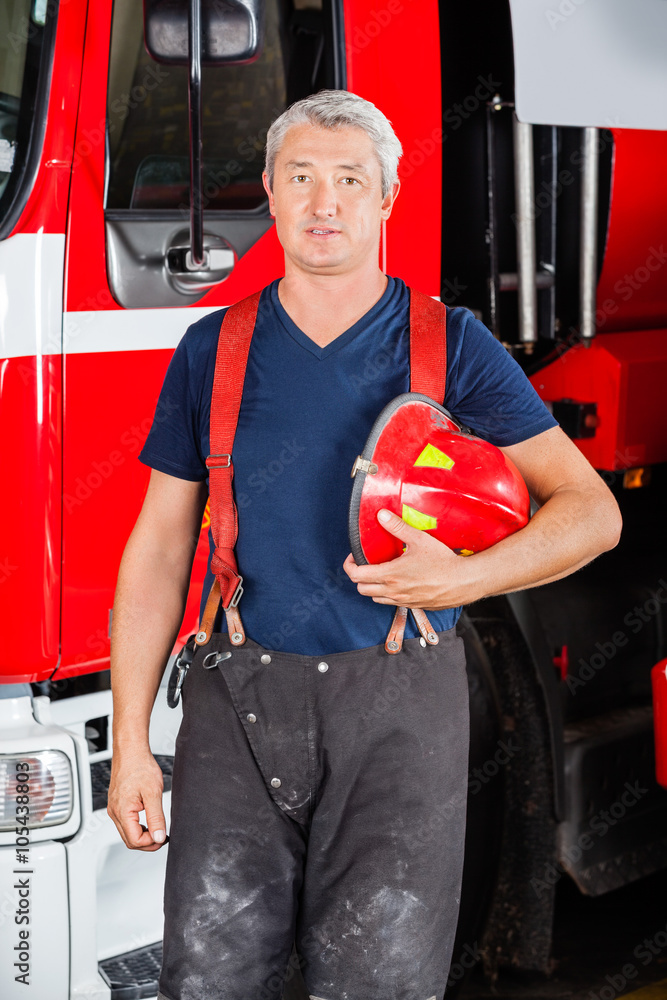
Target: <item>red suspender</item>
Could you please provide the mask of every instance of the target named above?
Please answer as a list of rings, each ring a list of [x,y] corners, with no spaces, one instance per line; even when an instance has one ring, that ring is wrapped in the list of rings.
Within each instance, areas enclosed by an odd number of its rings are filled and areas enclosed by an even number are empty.
[[[238,645],[245,643],[245,634],[237,606],[243,590],[234,552],[238,530],[237,512],[232,489],[233,468],[231,458],[241,402],[249,349],[258,310],[260,291],[230,307],[223,320],[218,341],[210,417],[210,454],[206,460],[209,476],[210,511],[211,527],[215,548],[211,561],[211,569],[215,578],[196,637],[196,645],[204,645],[210,640],[220,600],[226,613],[231,643]],[[446,305],[410,288],[410,391],[422,393],[440,404],[444,401],[446,378]]]
[[[420,292],[410,289],[410,391],[422,393],[442,405],[445,395],[447,360],[446,329],[446,305]]]
[[[446,305],[414,289],[410,289],[410,391],[420,393],[443,405],[445,395],[447,362],[446,325]],[[386,651],[392,655],[401,652],[408,611],[410,610],[424,642],[434,645],[440,641],[423,609],[397,606],[385,644]]]
[[[232,489],[233,467],[231,458],[241,402],[249,348],[255,325],[261,290],[229,308],[224,316],[218,341],[210,415],[210,454],[206,460],[209,476],[210,513],[211,527],[215,548],[211,561],[211,569],[216,579],[208,599],[196,639],[198,646],[207,643],[210,639],[220,599],[227,615],[231,641],[238,645],[246,640],[237,606],[243,590],[234,552],[238,530],[237,512]]]

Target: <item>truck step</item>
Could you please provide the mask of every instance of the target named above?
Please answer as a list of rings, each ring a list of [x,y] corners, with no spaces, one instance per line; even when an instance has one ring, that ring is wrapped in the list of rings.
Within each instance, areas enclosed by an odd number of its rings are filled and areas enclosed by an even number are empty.
[[[667,794],[656,784],[652,708],[648,705],[623,708],[595,717],[571,723],[565,730],[566,815],[559,829],[559,867],[566,870],[585,894],[598,896],[667,867]]]
[[[93,810],[106,809],[111,772],[112,761],[110,757],[109,759],[98,761],[91,764],[91,779],[93,799]],[[156,754],[155,758],[163,773],[163,788],[164,792],[171,790],[173,763],[173,755]]]
[[[111,1000],[144,1000],[156,997],[158,989],[158,982],[162,961],[162,941],[106,959],[98,963],[99,972],[111,989]]]

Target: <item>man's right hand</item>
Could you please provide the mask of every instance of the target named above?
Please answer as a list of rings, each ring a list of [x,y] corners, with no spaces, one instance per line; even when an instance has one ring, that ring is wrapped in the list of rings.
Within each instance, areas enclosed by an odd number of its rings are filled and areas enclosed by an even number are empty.
[[[162,806],[163,778],[161,769],[150,751],[145,749],[119,759],[118,754],[114,754],[108,797],[107,812],[114,822],[127,848],[148,851],[157,851],[164,845],[166,837],[166,825]],[[145,809],[148,828],[139,822],[139,813]]]
[[[107,810],[128,848],[149,851],[158,850],[166,841],[166,827],[162,806],[163,779],[161,770],[150,751],[149,734],[151,714],[169,658],[183,620],[194,554],[201,535],[202,518],[208,495],[205,481],[194,482],[167,475],[153,469],[142,508],[121,560],[112,620],[110,673],[113,698],[113,758]],[[148,829],[139,822],[139,814],[145,808]]]

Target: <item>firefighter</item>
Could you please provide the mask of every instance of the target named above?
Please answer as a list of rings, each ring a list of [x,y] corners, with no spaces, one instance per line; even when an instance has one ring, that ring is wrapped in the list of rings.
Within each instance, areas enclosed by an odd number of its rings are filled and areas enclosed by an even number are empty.
[[[512,459],[540,508],[526,527],[490,548],[464,558],[388,510],[377,513],[380,524],[406,547],[398,559],[359,566],[349,552],[347,524],[351,466],[382,407],[409,388],[409,290],[400,278],[386,275],[377,264],[381,224],[389,218],[400,186],[396,171],[402,148],[388,120],[374,105],[346,91],[323,91],[289,107],[269,129],[263,180],[285,258],[285,275],[262,290],[246,366],[233,450],[234,494],[238,511],[237,562],[245,590],[240,604],[245,632],[228,635],[221,611],[182,684],[183,718],[176,740],[164,899],[165,922],[159,1000],[279,1000],[294,944],[311,1000],[442,1000],[457,924],[464,846],[469,722],[464,647],[454,628],[463,604],[564,577],[617,543],[621,527],[617,504],[604,483],[558,426],[514,360],[466,307],[447,308],[446,409]],[[222,310],[193,323],[173,353],[141,460],[153,468],[146,498],[120,564],[112,632],[113,762],[108,811],[128,848],[154,852],[165,844],[161,770],[149,750],[149,719],[167,659],[181,627],[193,556],[208,494],[209,419]],[[425,609],[439,641],[430,645],[409,620],[400,653],[388,655],[384,643],[396,606]],[[414,238],[435,221],[414,219]],[[201,609],[213,579],[210,564]]]

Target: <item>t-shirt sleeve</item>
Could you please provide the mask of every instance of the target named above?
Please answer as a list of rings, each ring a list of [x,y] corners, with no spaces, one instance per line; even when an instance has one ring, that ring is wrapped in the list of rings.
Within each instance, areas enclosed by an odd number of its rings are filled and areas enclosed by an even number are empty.
[[[448,363],[446,400],[445,405],[459,421],[468,426],[479,436],[498,446],[506,446],[519,443],[559,424],[555,419],[535,390],[520,366],[480,320],[467,308],[457,307],[448,310],[447,323]]]
[[[158,399],[152,425],[144,445],[138,457],[141,462],[157,470],[182,479],[193,481],[205,481],[207,474],[205,460],[201,452],[199,429],[199,415],[195,401],[201,396],[198,381],[201,377],[200,367],[193,364],[191,345],[194,328],[190,327],[177,346],[170,361]]]

